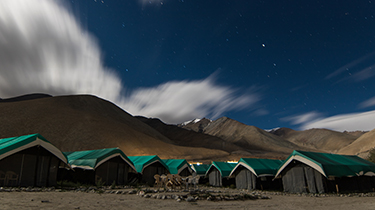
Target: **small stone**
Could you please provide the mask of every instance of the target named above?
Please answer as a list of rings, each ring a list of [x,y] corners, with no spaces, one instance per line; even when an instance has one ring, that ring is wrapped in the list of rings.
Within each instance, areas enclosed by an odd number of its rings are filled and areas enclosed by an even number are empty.
[[[264,196],[260,196],[260,199],[272,199],[270,197],[266,196],[262,195]]]
[[[181,202],[181,199],[179,198],[175,200],[178,202]]]
[[[188,202],[194,202],[197,201],[193,198],[195,197],[189,196],[188,196],[186,200]]]
[[[138,192],[136,190],[132,190],[127,193],[129,194],[136,194]]]
[[[136,194],[140,196],[146,195],[145,194],[145,192],[144,191],[140,191]]]

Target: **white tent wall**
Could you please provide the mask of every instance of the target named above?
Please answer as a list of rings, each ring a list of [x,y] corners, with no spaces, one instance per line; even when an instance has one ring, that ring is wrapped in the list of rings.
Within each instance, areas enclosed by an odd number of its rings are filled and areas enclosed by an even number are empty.
[[[11,155],[1,160],[0,161],[0,173],[4,173],[8,175],[6,179],[0,181],[0,186],[37,186],[41,187],[48,186],[52,186],[56,185],[57,173],[58,168],[60,161],[57,157],[42,147],[35,146],[21,151]]]
[[[256,178],[254,174],[247,169],[245,168],[241,168],[243,169],[237,169],[239,170],[238,174],[235,175],[235,181],[237,190],[238,189],[243,189],[252,190],[256,189]]]
[[[213,167],[209,173],[209,184],[212,186],[222,186],[222,178],[220,173],[217,169]]]
[[[298,163],[292,167],[287,167],[282,174],[282,180],[283,184],[284,192],[297,193],[324,193],[325,191],[322,175],[314,169],[302,163]]]

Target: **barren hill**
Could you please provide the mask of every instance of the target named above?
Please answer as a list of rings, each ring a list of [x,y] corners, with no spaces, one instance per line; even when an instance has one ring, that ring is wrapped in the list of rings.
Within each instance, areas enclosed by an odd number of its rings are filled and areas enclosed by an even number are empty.
[[[197,121],[193,120],[186,124],[180,124],[176,126],[178,126],[188,130],[192,130],[193,131],[202,133],[205,127],[207,127],[212,121],[206,118],[204,118]]]
[[[149,126],[135,118],[115,105],[105,100],[93,96],[85,95],[80,95],[76,96],[68,96],[50,97],[4,103],[0,103],[0,138],[23,135],[33,133],[39,133],[46,138],[63,151],[95,149],[114,147],[119,147],[128,155],[133,155],[156,154],[163,158],[173,158],[202,159],[227,156],[227,152],[220,150],[177,146],[172,144],[173,142]]]
[[[139,116],[135,117],[145,123],[159,132],[165,136],[173,142],[173,144],[181,146],[202,147],[204,148],[217,149],[225,151],[229,153],[234,153],[238,154],[251,155],[250,153],[247,153],[245,148],[238,146],[223,140],[223,139],[213,136],[181,128],[175,125],[168,125],[164,123],[158,119],[147,118]]]
[[[289,142],[278,136],[274,135],[254,126],[250,126],[231,119],[226,117],[222,117],[210,123],[203,129],[203,133],[215,136],[223,139],[228,142],[247,149],[247,150],[257,154],[260,158],[262,156],[275,157],[285,157],[291,153],[295,149],[301,149],[301,147]]]
[[[287,128],[281,128],[271,132],[297,145],[327,152],[331,152],[336,153],[340,149],[350,144],[358,138],[354,135],[349,134],[325,129],[311,129],[303,131],[297,131]]]
[[[356,140],[349,145],[341,149],[340,149],[338,153],[342,154],[346,154],[353,155],[351,154],[357,155],[361,156],[359,157],[367,158],[368,154],[371,150],[375,148],[375,129],[362,135]]]

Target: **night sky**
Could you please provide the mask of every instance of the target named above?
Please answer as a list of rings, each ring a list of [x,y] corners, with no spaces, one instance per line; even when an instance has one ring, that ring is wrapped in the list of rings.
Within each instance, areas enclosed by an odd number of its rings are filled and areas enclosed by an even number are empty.
[[[141,115],[160,118],[167,123],[176,123],[203,117],[214,119],[225,116],[249,125],[253,125],[263,129],[269,129],[277,127],[288,127],[298,130],[319,127],[342,131],[347,130],[370,130],[375,128],[375,81],[375,2],[358,0],[293,1],[225,0],[155,0],[151,1],[127,0],[89,0],[85,1],[71,0],[64,2],[64,8],[73,16],[80,27],[91,36],[99,49],[102,65],[116,76],[121,82],[120,99],[111,100],[133,115]],[[164,98],[157,105],[145,99]],[[179,110],[191,106],[184,113],[178,114]],[[167,107],[167,111],[160,111],[161,107]]]

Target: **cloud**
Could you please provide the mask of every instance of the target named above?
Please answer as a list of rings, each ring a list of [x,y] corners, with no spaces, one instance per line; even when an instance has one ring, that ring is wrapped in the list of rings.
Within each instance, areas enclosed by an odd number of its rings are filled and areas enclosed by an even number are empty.
[[[237,91],[231,88],[214,84],[213,76],[203,80],[193,81],[180,81],[168,82],[152,88],[141,88],[129,93],[128,98],[123,95],[125,87],[118,75],[111,69],[106,68],[102,61],[102,56],[96,39],[83,28],[69,11],[60,1],[52,0],[41,0],[37,2],[29,0],[2,0],[0,10],[0,98],[6,98],[31,93],[46,93],[54,95],[87,94],[92,94],[111,101],[134,115],[141,115],[160,118],[168,123],[179,123],[193,118],[206,116],[217,117],[227,111],[248,107],[260,100],[260,96],[251,89],[249,94],[238,95]],[[141,1],[147,3],[163,3],[159,0]]]
[[[288,116],[290,117],[281,118],[282,121],[287,121],[294,125],[299,124],[307,123],[308,122],[312,122],[317,120],[321,118],[322,116],[322,114],[318,112],[314,111],[313,111],[311,112],[310,112],[298,115]]]
[[[366,68],[354,74],[353,77],[356,82],[359,82],[370,78],[374,76],[375,76],[375,65],[373,65],[371,66]]]
[[[38,2],[26,0],[2,0],[0,10],[0,91],[0,97],[10,97],[34,92],[49,93],[54,95],[73,94],[93,94],[112,101],[117,100],[122,88],[121,81],[112,70],[105,67],[102,62],[101,55],[97,42],[87,31],[83,30],[74,17],[61,2],[49,0],[38,0]]]
[[[239,110],[253,105],[261,99],[260,95],[253,89],[248,93],[238,96],[237,91],[229,87],[221,86],[214,84],[214,80],[211,76],[206,79],[193,81],[178,81],[168,82],[159,86],[150,88],[141,88],[132,92],[123,105],[129,112],[135,115],[143,115],[149,117],[156,117],[161,119],[162,121],[170,123],[180,123],[190,119],[206,117],[213,118],[218,117],[227,111],[234,110]]]
[[[375,54],[375,52],[371,53],[358,59],[351,62],[341,67],[325,77],[325,79],[330,79],[339,75],[343,72],[352,68],[360,64],[371,57],[373,57]]]
[[[365,108],[373,106],[375,106],[375,97],[373,97],[363,102],[358,105],[359,108]]]
[[[305,122],[301,127],[301,129],[306,130],[304,129],[319,128],[325,128],[334,130],[339,131],[354,131],[358,130],[365,131],[369,131],[375,128],[375,110],[373,111],[359,113],[355,113],[338,115],[310,122]]]

